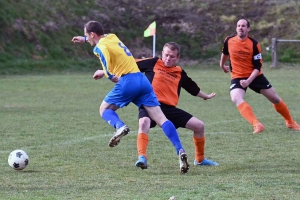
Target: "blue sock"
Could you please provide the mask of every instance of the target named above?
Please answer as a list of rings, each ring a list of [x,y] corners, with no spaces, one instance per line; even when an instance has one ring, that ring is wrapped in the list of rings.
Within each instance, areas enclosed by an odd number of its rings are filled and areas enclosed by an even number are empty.
[[[181,142],[176,129],[174,125],[171,121],[167,120],[166,122],[162,124],[162,128],[165,134],[171,142],[176,149],[177,155],[179,154],[179,150],[183,149]]]
[[[115,111],[110,109],[106,109],[102,114],[102,118],[111,126],[114,128],[119,129],[121,127],[125,125],[120,119],[116,112]]]

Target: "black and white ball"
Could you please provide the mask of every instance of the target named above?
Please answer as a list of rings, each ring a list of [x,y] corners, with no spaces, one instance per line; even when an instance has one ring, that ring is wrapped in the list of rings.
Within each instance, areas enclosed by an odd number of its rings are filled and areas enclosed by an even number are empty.
[[[8,163],[10,166],[11,167],[16,170],[21,170],[27,167],[29,163],[29,157],[27,153],[23,150],[13,150],[9,155],[8,159]]]

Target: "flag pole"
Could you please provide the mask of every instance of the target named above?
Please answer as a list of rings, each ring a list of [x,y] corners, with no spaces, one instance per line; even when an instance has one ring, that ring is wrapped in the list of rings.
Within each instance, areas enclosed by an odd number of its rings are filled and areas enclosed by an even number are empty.
[[[155,53],[156,39],[156,22],[154,22],[156,21],[152,22],[144,32],[144,37],[154,36],[153,37],[153,57],[155,57]]]
[[[155,53],[156,39],[156,34],[154,34],[153,37],[153,57],[155,57]]]

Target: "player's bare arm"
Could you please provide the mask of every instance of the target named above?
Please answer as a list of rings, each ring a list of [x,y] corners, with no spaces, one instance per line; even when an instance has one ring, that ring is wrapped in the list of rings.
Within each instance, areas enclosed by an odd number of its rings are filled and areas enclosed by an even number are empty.
[[[85,43],[85,37],[83,36],[74,36],[71,41],[74,43]]]
[[[222,53],[220,61],[220,68],[222,68],[222,69],[225,73],[229,72],[229,66],[226,66],[225,64],[229,57],[229,55],[225,55]]]
[[[93,78],[94,80],[101,79],[104,75],[104,71],[102,70],[98,70],[94,73]]]
[[[249,86],[252,82],[258,75],[259,74],[259,70],[255,69],[254,69],[248,79],[244,80],[240,80],[240,83],[243,88],[245,88]]]
[[[196,95],[199,97],[205,100],[210,99],[216,96],[216,93],[213,93],[207,94],[201,91]]]

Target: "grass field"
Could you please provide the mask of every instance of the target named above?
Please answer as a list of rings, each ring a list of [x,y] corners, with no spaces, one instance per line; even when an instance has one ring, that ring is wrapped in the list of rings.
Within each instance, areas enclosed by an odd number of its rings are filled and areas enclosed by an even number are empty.
[[[137,121],[137,109],[133,104],[117,112],[131,128],[131,134],[123,138],[121,143],[116,148],[109,148],[108,143],[114,130],[99,117],[98,109],[102,100],[113,84],[107,80],[93,81],[92,76],[93,72],[85,74],[40,75],[32,76],[4,76],[0,77],[0,181],[0,200],[63,200],[72,199],[109,200],[113,199],[132,200],[167,200],[172,196],[179,200],[220,199],[246,199],[265,200],[300,199],[300,133],[287,129],[282,118],[265,98],[249,90],[245,98],[265,127],[265,131],[257,135],[252,134],[253,129],[239,114],[229,97],[228,90],[230,81],[229,74],[225,74],[215,67],[203,69],[197,67],[185,69],[205,93],[216,92],[217,96],[213,99],[205,101],[182,92],[179,106],[204,121],[206,128],[206,157],[219,163],[220,167],[196,167],[192,165],[189,172],[184,175],[180,175],[178,160],[173,147],[158,127],[151,130],[148,154],[149,165],[147,170],[136,169],[134,165],[137,159],[136,145]],[[299,67],[274,69],[265,68],[264,72],[280,96],[285,100],[295,120],[300,121],[300,94]],[[7,162],[8,154],[15,149],[23,149],[29,154],[30,160],[29,166],[24,171],[16,171],[10,168]],[[195,157],[191,131],[179,129],[180,136],[189,157],[190,165]]]

